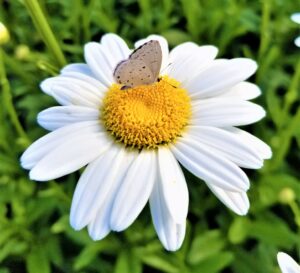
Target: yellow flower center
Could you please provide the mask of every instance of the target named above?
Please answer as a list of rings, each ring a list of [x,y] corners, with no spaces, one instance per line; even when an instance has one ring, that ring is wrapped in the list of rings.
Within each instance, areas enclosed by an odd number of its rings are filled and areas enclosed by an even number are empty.
[[[102,119],[107,131],[111,133],[117,141],[121,142],[127,146],[134,147],[139,149],[146,148],[156,148],[160,145],[171,143],[181,134],[186,125],[191,114],[191,110],[190,99],[185,89],[180,88],[178,82],[165,76],[161,80],[150,85],[143,85],[123,90],[121,90],[121,85],[113,84],[108,91],[104,99],[102,114]]]

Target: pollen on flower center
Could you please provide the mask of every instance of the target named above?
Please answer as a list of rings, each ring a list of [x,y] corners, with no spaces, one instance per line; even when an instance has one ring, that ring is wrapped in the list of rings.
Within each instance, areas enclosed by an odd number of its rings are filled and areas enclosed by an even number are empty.
[[[107,131],[111,133],[117,141],[121,142],[127,146],[134,147],[139,149],[144,148],[155,148],[159,145],[170,143],[175,141],[185,127],[191,114],[191,110],[190,99],[185,90],[179,87],[179,83],[176,81],[167,77],[163,77],[160,81],[156,82],[151,85],[143,85],[121,91],[121,85],[113,84],[108,91],[104,100],[102,111],[102,119]]]

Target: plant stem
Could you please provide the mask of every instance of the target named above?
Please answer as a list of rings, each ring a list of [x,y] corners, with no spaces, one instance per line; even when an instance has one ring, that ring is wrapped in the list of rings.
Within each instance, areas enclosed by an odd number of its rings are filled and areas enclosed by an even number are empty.
[[[25,5],[33,21],[36,28],[39,32],[41,35],[44,42],[52,54],[55,59],[57,63],[60,67],[64,66],[66,63],[66,61],[62,51],[54,35],[40,6],[38,2],[38,0],[24,0]]]
[[[12,122],[12,123],[16,130],[18,134],[23,140],[27,147],[30,143],[30,141],[22,126],[20,122],[12,101],[12,96],[10,87],[9,82],[7,78],[6,73],[4,62],[3,53],[1,46],[0,48],[0,84],[3,96],[3,102],[9,116]]]
[[[270,30],[269,30],[271,11],[271,7],[270,0],[267,0],[262,2],[262,19],[260,32],[261,32],[259,49],[258,54],[258,58],[260,63],[261,61],[264,56],[264,54],[267,49],[269,45],[270,39]]]

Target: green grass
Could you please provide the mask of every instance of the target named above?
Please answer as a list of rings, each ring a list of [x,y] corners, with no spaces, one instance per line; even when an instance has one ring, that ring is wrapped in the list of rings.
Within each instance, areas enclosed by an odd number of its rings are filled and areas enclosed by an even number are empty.
[[[300,181],[300,107],[300,49],[294,46],[293,41],[300,32],[298,26],[289,19],[291,14],[300,10],[300,4],[293,0],[266,0],[262,1],[230,0],[166,0],[160,1],[140,0],[106,1],[92,0],[39,0],[46,17],[41,14],[32,20],[30,15],[35,8],[30,5],[35,1],[1,1],[0,20],[5,23],[11,34],[10,42],[1,47],[0,68],[1,91],[0,124],[0,273],[15,273],[24,272],[35,273],[62,272],[139,273],[143,272],[198,273],[275,273],[280,271],[275,260],[277,251],[286,251],[300,262]],[[171,47],[188,40],[203,44],[213,44],[220,48],[219,57],[248,57],[257,61],[260,67],[252,81],[261,87],[263,95],[255,101],[267,109],[267,118],[247,129],[271,145],[274,155],[261,170],[248,172],[251,180],[251,188],[249,192],[251,207],[249,214],[245,217],[236,216],[218,201],[202,182],[186,172],[190,194],[190,202],[187,233],[184,244],[180,250],[174,253],[164,251],[154,232],[148,208],[130,228],[121,233],[111,233],[106,239],[94,243],[88,236],[86,230],[76,232],[71,229],[68,221],[71,197],[80,173],[76,173],[48,183],[38,183],[28,180],[28,173],[19,167],[19,157],[28,145],[46,132],[36,124],[37,112],[55,104],[54,100],[40,91],[39,84],[42,80],[56,74],[64,63],[83,61],[82,50],[85,43],[92,40],[97,41],[106,32],[118,32],[131,46],[135,40],[152,33],[163,34],[168,40]],[[280,202],[281,191],[287,187],[294,191],[297,200],[287,203]],[[51,37],[47,22],[55,35]]]

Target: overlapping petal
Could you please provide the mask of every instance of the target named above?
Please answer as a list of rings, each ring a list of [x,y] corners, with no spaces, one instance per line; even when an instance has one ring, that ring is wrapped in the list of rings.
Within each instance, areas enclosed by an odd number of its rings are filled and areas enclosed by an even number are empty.
[[[21,157],[21,164],[23,168],[27,169],[31,169],[43,158],[50,152],[54,149],[67,143],[70,138],[77,135],[86,135],[98,133],[104,129],[99,126],[99,121],[87,121],[85,122],[80,122],[66,126],[60,128],[42,137],[29,146],[26,150]]]
[[[101,207],[105,206],[105,200],[110,201],[108,200],[115,183],[119,184],[119,181],[123,173],[127,171],[126,164],[123,165],[125,156],[125,150],[113,145],[109,149],[94,161],[88,165],[84,172],[81,176],[75,190],[72,202],[70,220],[72,227],[77,230],[82,228],[88,224],[94,219],[97,212]]]
[[[243,81],[228,89],[222,93],[221,93],[220,97],[224,97],[236,99],[247,100],[251,100],[261,95],[261,91],[258,86],[252,83]]]
[[[164,199],[167,207],[171,216],[176,223],[182,223],[186,218],[188,211],[188,191],[185,179],[180,167],[177,161],[174,156],[168,148],[163,147],[158,149],[158,166],[161,186],[160,189]]]
[[[221,156],[226,158],[237,164],[237,165],[242,167],[254,169],[261,168],[263,164],[263,160],[260,155],[258,151],[251,146],[240,138],[226,130],[219,128],[208,126],[190,126],[188,129],[186,134],[193,139],[198,141],[206,145],[213,151]]]
[[[270,159],[272,156],[272,151],[270,147],[268,145],[258,138],[247,132],[241,129],[233,127],[227,127],[229,128],[224,128],[222,129],[226,130],[231,133],[236,135],[239,138],[247,145],[253,149],[255,149],[262,159]]]
[[[227,159],[217,154],[205,145],[190,138],[184,137],[177,141],[171,148],[177,160],[188,170],[192,173],[205,181],[209,181],[214,185],[228,191],[235,191],[239,192],[248,190],[249,186],[249,181],[246,175],[238,166]]]
[[[91,70],[92,72],[101,83],[107,87],[108,87],[114,82],[113,75],[113,71],[115,63],[115,61],[112,56],[110,52],[106,50],[105,49],[101,44],[94,42],[90,42],[85,45],[84,50],[84,55],[86,62]]]
[[[110,33],[102,36],[101,41],[101,43],[106,51],[107,52],[113,52],[113,54],[111,54],[111,62],[113,66],[117,65],[121,60],[127,59],[131,52],[124,40],[117,35],[112,33]]]
[[[228,191],[214,185],[208,181],[206,183],[207,185],[220,201],[237,214],[239,215],[243,215],[247,214],[250,205],[248,197],[246,193],[247,192],[242,191],[240,192],[236,192]]]
[[[46,94],[50,95],[56,99],[58,103],[65,106],[70,105],[76,105],[89,107],[99,109],[99,106],[102,100],[103,94],[101,91],[101,86],[97,86],[85,80],[77,78],[72,78],[64,76],[56,76],[58,77],[49,78],[41,83],[41,88]],[[88,75],[84,77],[89,77]]]
[[[83,133],[70,136],[66,142],[56,147],[52,150],[47,153],[31,170],[29,174],[31,180],[44,181],[55,179],[73,172],[77,170],[91,162],[101,155],[104,151],[108,149],[112,142],[107,138],[106,133],[91,133],[85,134]]]
[[[110,226],[112,230],[116,231],[120,231],[125,229],[132,224],[132,223],[140,213],[146,204],[149,199],[152,190],[156,175],[157,169],[157,164],[155,158],[155,152],[150,150],[151,151],[144,151],[140,152],[130,167],[123,181],[115,198],[112,209],[110,221]]]
[[[184,88],[189,88],[187,82],[198,74],[202,70],[209,66],[212,62],[216,56],[218,51],[216,47],[212,46],[200,46],[200,47],[193,43],[187,42],[176,47],[170,52],[169,65],[167,69],[167,74],[173,78],[179,81]]]
[[[181,223],[176,223],[170,213],[167,206],[165,196],[164,198],[161,181],[157,176],[150,198],[150,208],[152,216],[153,223],[158,236],[160,240],[166,249],[170,251],[175,251],[180,248],[184,239],[185,233],[186,222],[185,218]]]
[[[111,231],[110,222],[111,210],[119,188],[120,187],[125,176],[130,166],[137,155],[134,151],[129,152],[129,151],[122,150],[117,157],[121,157],[121,159],[118,158],[118,166],[114,165],[112,173],[107,175],[116,175],[109,192],[105,197],[100,197],[104,199],[96,214],[91,221],[88,226],[88,230],[91,237],[95,240],[99,240],[103,238]],[[108,171],[111,172],[111,170]],[[93,206],[93,204],[90,205]]]
[[[94,77],[94,76],[88,65],[84,63],[72,63],[74,64],[69,64],[62,68],[60,72],[61,72],[62,75],[72,73],[77,73],[79,75],[84,74],[82,75],[86,75],[92,78]]]
[[[39,113],[37,119],[38,123],[44,128],[51,131],[55,130],[64,126],[80,122],[87,121],[97,121],[99,118],[99,110],[92,108],[85,107],[81,106],[75,106],[57,106],[49,108]]]
[[[265,110],[260,106],[251,102],[237,99],[229,98],[210,98],[212,99],[200,100],[193,103],[193,110],[192,117],[190,123],[191,125],[195,125],[212,126],[219,127],[238,126],[251,124],[256,122],[262,119],[265,115]]]
[[[257,63],[249,59],[243,58],[236,58],[236,59],[217,61],[213,62],[209,67],[201,72],[194,78],[189,81],[186,85],[192,99],[201,99],[210,98],[221,94],[228,88],[232,87],[237,84],[249,78],[255,72],[257,68]]]

